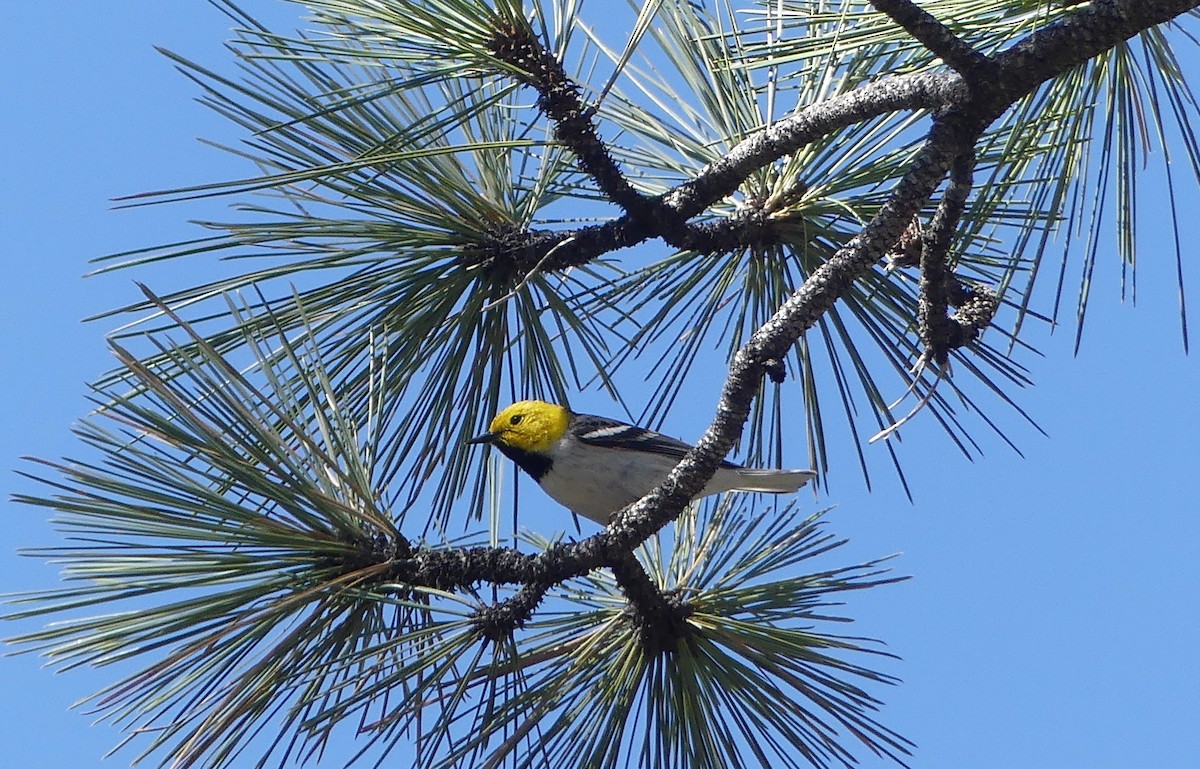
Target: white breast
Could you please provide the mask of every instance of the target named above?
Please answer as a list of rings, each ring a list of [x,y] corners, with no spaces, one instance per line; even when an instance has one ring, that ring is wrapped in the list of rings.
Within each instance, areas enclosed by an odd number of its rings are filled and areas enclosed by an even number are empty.
[[[663,479],[678,462],[676,458],[642,452],[592,447],[574,440],[562,439],[556,447],[553,469],[541,480],[540,486],[551,497],[577,514],[606,525],[612,513],[641,498]],[[700,496],[726,491],[736,486],[738,479],[734,471],[723,468],[705,488]]]

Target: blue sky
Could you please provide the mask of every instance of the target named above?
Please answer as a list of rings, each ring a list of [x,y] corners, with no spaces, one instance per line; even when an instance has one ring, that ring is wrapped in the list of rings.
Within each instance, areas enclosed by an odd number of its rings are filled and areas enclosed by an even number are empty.
[[[834,456],[829,494],[804,504],[836,505],[830,523],[861,559],[900,552],[894,568],[914,579],[855,598],[847,612],[858,620],[852,632],[884,639],[903,660],[887,668],[905,683],[884,692],[883,722],[919,744],[914,765],[926,768],[1194,766],[1200,751],[1200,717],[1199,492],[1200,361],[1181,352],[1173,261],[1164,220],[1154,220],[1154,208],[1167,205],[1161,190],[1145,184],[1138,305],[1121,304],[1117,260],[1110,254],[1097,270],[1092,307],[1081,353],[1072,356],[1073,327],[1028,337],[1046,355],[1022,359],[1038,385],[1016,396],[1050,437],[1012,422],[1022,458],[995,440],[974,464],[957,453],[931,421],[918,419],[903,430],[905,467],[916,499],[911,505],[890,481],[864,491],[852,455]],[[228,20],[205,2],[139,2],[78,4],[66,12],[52,4],[20,3],[9,10],[0,52],[6,111],[0,130],[7,156],[0,214],[7,254],[0,317],[5,408],[0,419],[0,468],[16,469],[19,455],[55,457],[80,453],[68,427],[86,411],[85,384],[113,363],[103,344],[106,322],[80,324],[81,318],[138,298],[134,278],[168,288],[185,263],[83,280],[89,258],[191,236],[197,232],[185,221],[223,212],[223,201],[113,212],[110,197],[250,174],[244,163],[195,141],[199,137],[232,141],[238,134],[193,100],[197,90],[152,48],[158,44],[211,65],[225,66]],[[112,680],[110,671],[80,670],[54,675],[29,655],[0,660],[0,766],[87,769],[120,740],[117,731],[67,707]],[[38,511],[6,503],[0,582],[7,591],[54,585],[55,568],[13,555],[14,548],[53,544],[57,539]],[[261,20],[285,20],[296,13],[288,4],[255,0],[245,4]],[[1200,243],[1200,217],[1184,217],[1184,243]],[[1194,251],[1185,265],[1196,303],[1200,272]],[[31,484],[6,471],[4,491],[30,490]],[[693,439],[703,426],[678,419],[676,433]],[[137,754],[128,748],[102,765],[123,767]],[[5,637],[35,626],[10,623],[0,627]],[[1187,206],[1196,211],[1200,196],[1189,189]]]

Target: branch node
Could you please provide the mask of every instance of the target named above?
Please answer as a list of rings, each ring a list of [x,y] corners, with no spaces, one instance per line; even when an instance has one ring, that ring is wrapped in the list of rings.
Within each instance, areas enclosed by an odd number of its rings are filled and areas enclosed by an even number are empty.
[[[691,635],[695,630],[687,620],[695,611],[694,605],[684,599],[678,589],[661,592],[662,608],[652,615],[646,614],[644,610],[631,601],[624,611],[624,615],[632,624],[636,632],[644,654],[648,657],[677,653],[681,642]]]
[[[621,552],[610,565],[618,584],[629,601],[624,613],[636,630],[645,653],[650,656],[677,651],[679,642],[692,631],[686,620],[695,609],[682,598],[678,590],[662,591],[631,552]]]
[[[763,363],[765,371],[770,380],[775,384],[782,384],[786,381],[787,371],[786,365],[782,359],[772,358],[768,358]]]
[[[903,268],[918,267],[924,242],[922,226],[918,217],[914,215],[896,243],[885,255],[888,271]]]

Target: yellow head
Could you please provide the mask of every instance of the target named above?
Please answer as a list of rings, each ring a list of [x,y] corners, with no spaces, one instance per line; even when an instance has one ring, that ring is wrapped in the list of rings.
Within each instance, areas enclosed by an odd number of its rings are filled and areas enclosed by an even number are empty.
[[[471,439],[470,443],[492,443],[502,447],[509,447],[525,452],[539,453],[547,451],[567,430],[570,420],[570,412],[561,406],[537,400],[527,400],[515,403],[502,410],[491,422],[489,432]]]

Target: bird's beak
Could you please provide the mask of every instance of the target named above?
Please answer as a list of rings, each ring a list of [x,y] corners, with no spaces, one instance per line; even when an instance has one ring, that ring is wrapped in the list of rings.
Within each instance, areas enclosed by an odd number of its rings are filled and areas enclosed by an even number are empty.
[[[491,443],[497,436],[495,433],[489,432],[469,439],[464,443],[469,444]]]

